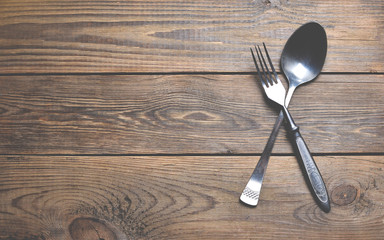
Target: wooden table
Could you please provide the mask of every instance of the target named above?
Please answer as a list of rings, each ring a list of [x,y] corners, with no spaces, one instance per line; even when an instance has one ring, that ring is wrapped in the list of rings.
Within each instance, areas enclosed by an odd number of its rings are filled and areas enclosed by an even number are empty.
[[[305,0],[169,1],[123,1],[1,0],[0,8],[0,239],[279,239],[384,239],[384,231],[384,2],[380,0],[322,0]],[[331,213],[326,214],[319,209],[312,198],[284,129],[279,134],[267,172],[258,207],[251,208],[239,203],[239,197],[260,156],[278,113],[277,109],[264,97],[257,80],[249,49],[255,43],[266,42],[274,63],[277,68],[284,44],[296,28],[309,21],[316,21],[325,28],[328,38],[328,53],[322,74],[314,82],[298,89],[291,103],[291,110],[312,152],[327,185],[332,205]]]

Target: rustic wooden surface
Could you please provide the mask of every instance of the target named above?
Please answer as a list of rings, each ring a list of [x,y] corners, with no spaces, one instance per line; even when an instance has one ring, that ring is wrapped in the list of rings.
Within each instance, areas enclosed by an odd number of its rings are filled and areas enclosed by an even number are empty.
[[[15,239],[118,239],[232,239],[272,238],[330,239],[373,238],[384,235],[383,221],[384,201],[383,156],[329,156],[315,157],[329,188],[333,204],[331,213],[327,214],[319,209],[309,194],[295,157],[278,156],[272,158],[259,205],[255,208],[250,208],[239,203],[238,197],[255,163],[255,156],[150,156],[146,157],[112,156],[18,156],[1,156],[0,161],[3,171],[0,179],[2,182],[0,194],[2,201],[0,234]]]
[[[384,21],[384,2],[380,0],[344,0],[340,1],[328,0],[321,1],[313,0],[239,0],[235,1],[212,0],[182,1],[178,0],[134,1],[121,1],[107,0],[103,1],[21,0],[8,1],[4,0],[0,2],[0,40],[2,53],[0,57],[0,72],[7,73],[128,72],[218,72],[231,72],[248,71],[254,68],[249,58],[249,47],[258,42],[267,42],[272,56],[277,61],[286,40],[294,30],[304,23],[310,21],[317,21],[326,27],[329,39],[328,63],[323,71],[340,72],[383,72],[384,50]]]
[[[171,154],[261,154],[276,117],[277,109],[264,97],[255,75],[210,75],[114,75],[102,76],[98,75],[82,76],[0,76],[0,106],[2,110],[2,121],[0,127],[0,154],[40,154],[43,148],[43,154]],[[305,137],[313,153],[381,153],[384,142],[382,135],[384,131],[384,75],[341,75],[329,74],[318,77],[314,82],[299,88],[292,101],[291,112]],[[282,131],[276,145],[274,152],[283,154],[292,153],[291,145],[285,138],[286,134]],[[374,99],[368,101],[368,96]]]
[[[332,239],[384,239],[384,137],[384,2],[380,0],[358,1],[273,0],[201,1],[100,1],[17,0],[0,2],[0,239],[66,239]],[[310,148],[325,180],[331,200],[331,213],[325,214],[317,207],[306,184],[284,129],[280,133],[271,158],[258,206],[253,209],[240,203],[239,197],[261,154],[277,115],[277,108],[265,99],[255,76],[249,49],[255,43],[266,42],[277,69],[281,51],[287,39],[296,28],[309,21],[316,21],[324,26],[328,37],[328,53],[322,74],[313,82],[298,89],[289,108]]]

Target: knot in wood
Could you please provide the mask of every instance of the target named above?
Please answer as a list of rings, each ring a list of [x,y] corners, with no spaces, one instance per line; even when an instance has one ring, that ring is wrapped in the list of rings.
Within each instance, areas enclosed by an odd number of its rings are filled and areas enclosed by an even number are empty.
[[[343,206],[350,204],[356,199],[357,194],[357,190],[354,186],[348,185],[341,185],[332,190],[331,196],[332,202],[336,204],[336,205]]]
[[[73,240],[84,240],[89,239],[104,240],[109,239],[113,240],[118,239],[116,234],[114,233],[113,229],[109,228],[102,220],[100,220],[93,218],[77,218],[70,224],[69,228],[70,234]]]

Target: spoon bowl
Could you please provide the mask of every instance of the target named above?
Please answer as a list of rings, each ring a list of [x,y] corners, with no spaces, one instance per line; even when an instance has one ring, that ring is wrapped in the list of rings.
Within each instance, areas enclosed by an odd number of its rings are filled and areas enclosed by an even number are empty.
[[[314,22],[310,22],[303,25],[294,32],[288,40],[283,50],[281,58],[281,67],[289,83],[289,88],[286,99],[285,105],[288,106],[294,91],[296,87],[312,80],[316,78],[320,73],[325,61],[327,50],[327,38],[325,30],[320,24]]]

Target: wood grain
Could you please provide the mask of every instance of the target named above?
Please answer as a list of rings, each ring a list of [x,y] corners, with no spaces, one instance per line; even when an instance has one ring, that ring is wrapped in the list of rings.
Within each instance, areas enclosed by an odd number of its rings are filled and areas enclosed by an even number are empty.
[[[384,72],[384,37],[383,32],[384,2],[380,0],[370,0],[362,2],[358,0],[326,1],[306,0],[264,0],[212,1],[204,0],[188,2],[178,0],[134,1],[67,1],[51,0],[42,2],[38,0],[0,1],[0,73],[58,73],[79,72],[84,73],[115,72],[248,72],[254,70],[248,48],[256,43],[266,42],[276,66],[285,42],[296,28],[309,21],[317,21],[325,27],[328,37],[329,49],[324,71],[331,72]]]
[[[360,239],[376,239],[384,234],[383,222],[384,218],[383,202],[384,198],[384,156],[336,156],[316,157],[315,159],[322,173],[331,197],[332,209],[328,215],[319,209],[310,195],[294,157],[273,157],[268,170],[258,207],[252,208],[242,205],[238,198],[258,157],[223,156],[219,157],[184,156],[172,157],[99,157],[95,156],[81,157],[57,156],[1,156],[0,161],[2,168],[0,175],[0,239],[207,239]]]
[[[267,140],[277,115],[277,109],[267,101],[253,75],[121,75],[59,76],[0,76],[0,154],[209,154],[260,154]],[[382,152],[384,129],[384,75],[322,75],[312,83],[298,89],[292,101],[291,112],[309,146],[313,153],[377,153]],[[275,153],[293,154],[292,149],[283,128],[274,149]]]

